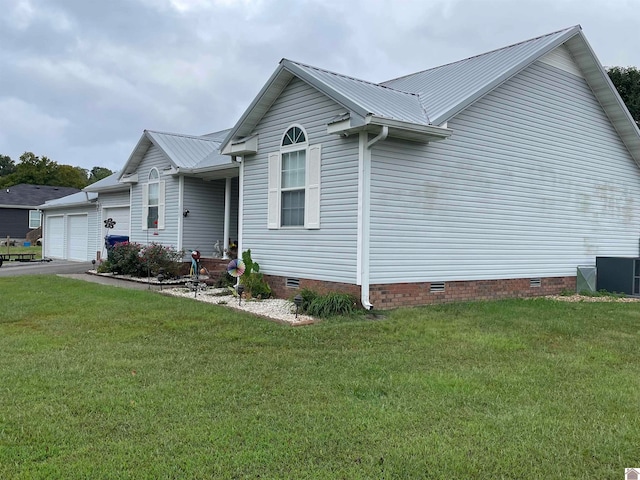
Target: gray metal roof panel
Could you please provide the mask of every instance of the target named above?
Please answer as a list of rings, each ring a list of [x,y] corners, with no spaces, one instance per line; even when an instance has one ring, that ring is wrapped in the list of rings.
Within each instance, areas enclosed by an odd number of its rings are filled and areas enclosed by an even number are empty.
[[[420,101],[419,96],[413,93],[361,80],[285,59],[283,62],[286,68],[347,108],[356,112],[363,117],[370,114],[386,118],[418,124],[429,125],[429,119]]]
[[[423,105],[434,124],[442,124],[460,111],[531,63],[533,56],[541,56],[576,34],[580,33],[580,26],[575,26],[456,62],[384,82],[382,85],[419,94]]]
[[[204,137],[200,137],[168,133],[151,131],[145,132],[155,144],[174,162],[177,167],[193,168],[206,157],[217,150],[219,147],[219,143]]]
[[[42,210],[70,206],[76,206],[90,204],[96,201],[98,197],[98,194],[94,192],[86,192],[82,191],[67,196],[45,202],[44,204],[39,207]]]
[[[120,183],[118,180],[120,176],[121,172],[116,172],[108,176],[87,186],[82,190],[89,192],[107,191],[111,191],[119,189],[125,190],[129,188],[129,185]]]

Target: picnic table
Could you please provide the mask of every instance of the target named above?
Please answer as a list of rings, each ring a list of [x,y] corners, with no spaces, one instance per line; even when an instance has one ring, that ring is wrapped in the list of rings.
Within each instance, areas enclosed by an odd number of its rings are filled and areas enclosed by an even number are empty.
[[[3,253],[5,254],[0,253],[0,268],[4,261],[11,261],[9,260],[24,262],[29,262],[35,260],[35,253]]]

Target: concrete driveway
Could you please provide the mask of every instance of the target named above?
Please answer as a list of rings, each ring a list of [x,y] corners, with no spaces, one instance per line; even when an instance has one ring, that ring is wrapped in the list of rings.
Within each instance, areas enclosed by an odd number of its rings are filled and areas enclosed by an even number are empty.
[[[61,260],[53,260],[49,262],[29,262],[5,261],[0,268],[0,277],[5,277],[25,275],[48,274],[64,274],[83,273],[93,268],[92,262],[76,262]]]

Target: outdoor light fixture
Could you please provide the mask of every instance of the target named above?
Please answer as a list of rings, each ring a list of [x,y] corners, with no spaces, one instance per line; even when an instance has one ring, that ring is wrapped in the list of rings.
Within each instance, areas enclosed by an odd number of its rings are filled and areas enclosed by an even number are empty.
[[[237,292],[239,297],[239,306],[241,305],[242,295],[244,291],[244,285],[240,284],[239,283],[236,287]]]
[[[160,268],[159,271],[157,278],[157,279],[160,284],[160,289],[162,292],[162,283],[165,279],[165,272],[164,268]]]
[[[188,217],[188,216],[190,212],[188,209],[185,209],[183,212],[183,217]]]
[[[295,318],[297,318],[299,309],[302,304],[303,300],[302,296],[299,294],[295,296],[293,300],[295,305],[296,305],[296,309]]]

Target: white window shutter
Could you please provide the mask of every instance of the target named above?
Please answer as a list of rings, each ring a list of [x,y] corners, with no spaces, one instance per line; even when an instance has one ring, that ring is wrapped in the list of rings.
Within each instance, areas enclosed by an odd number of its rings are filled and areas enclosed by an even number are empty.
[[[281,175],[280,156],[279,152],[269,153],[268,160],[268,229],[278,229],[280,226],[280,181]]]
[[[159,181],[158,204],[158,229],[165,229],[165,181]]]
[[[148,230],[147,224],[148,208],[148,195],[149,191],[148,184],[143,184],[142,187],[142,230]]]
[[[310,229],[320,229],[320,193],[321,171],[321,145],[312,145],[308,147],[308,157],[306,173],[305,210],[305,228]]]

